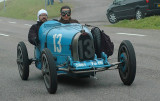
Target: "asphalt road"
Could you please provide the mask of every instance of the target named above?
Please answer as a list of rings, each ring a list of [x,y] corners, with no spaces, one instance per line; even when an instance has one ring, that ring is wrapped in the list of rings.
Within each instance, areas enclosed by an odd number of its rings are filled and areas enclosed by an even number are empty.
[[[19,20],[0,17],[0,101],[159,101],[160,97],[160,63],[160,53],[159,55],[160,47],[160,37],[159,30],[144,30],[136,29],[120,28],[104,27],[103,24],[109,24],[105,16],[105,11],[111,0],[86,0],[82,2],[82,0],[65,0],[68,2],[72,2],[75,6],[73,12],[73,18],[78,19],[81,23],[85,23],[92,24],[98,26],[106,32],[111,38],[115,45],[115,50],[113,56],[109,58],[109,62],[113,62],[117,61],[118,48],[122,40],[130,40],[132,43],[135,49],[137,61],[137,72],[136,77],[134,83],[130,86],[124,86],[120,79],[119,75],[117,70],[101,72],[96,74],[97,79],[92,78],[80,79],[75,79],[67,77],[62,77],[58,78],[58,89],[55,95],[48,94],[44,84],[43,79],[41,72],[35,68],[34,63],[30,67],[30,75],[28,81],[22,81],[19,75],[18,68],[16,62],[16,49],[18,42],[23,41],[25,42],[29,53],[29,57],[33,57],[33,46],[27,42],[28,31],[31,25],[36,22],[32,21]],[[103,10],[104,12],[100,11]]]

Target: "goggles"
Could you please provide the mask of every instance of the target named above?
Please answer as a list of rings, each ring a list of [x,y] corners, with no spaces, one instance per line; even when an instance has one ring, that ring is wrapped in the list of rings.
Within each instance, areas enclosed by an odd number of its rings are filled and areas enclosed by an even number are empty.
[[[69,11],[62,11],[61,14],[63,16],[67,15],[68,16],[72,15],[71,14],[71,12]]]

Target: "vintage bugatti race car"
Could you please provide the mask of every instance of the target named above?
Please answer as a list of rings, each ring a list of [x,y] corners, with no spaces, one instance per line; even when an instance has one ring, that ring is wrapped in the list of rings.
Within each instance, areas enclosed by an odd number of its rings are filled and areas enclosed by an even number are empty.
[[[44,78],[44,82],[48,92],[52,94],[52,93],[56,93],[57,89],[57,76],[60,75],[67,75],[73,77],[86,77],[95,76],[97,71],[98,72],[108,70],[112,67],[117,65],[116,69],[120,70],[119,71],[120,77],[122,81],[125,85],[131,85],[133,82],[135,77],[136,71],[136,58],[134,49],[130,41],[126,40],[122,41],[119,47],[118,54],[118,61],[113,63],[109,63],[107,54],[103,52],[101,52],[101,57],[97,57],[95,53],[95,43],[96,37],[94,37],[88,27],[88,26],[75,23],[69,24],[63,24],[57,21],[51,20],[53,21],[48,21],[41,25],[41,26],[39,30],[39,36],[40,44],[37,46],[35,46],[34,57],[29,59],[28,54],[28,52],[26,46],[24,42],[19,42],[17,46],[17,62],[20,76],[22,80],[27,80],[29,76],[29,65],[34,61],[36,67],[40,70],[41,70]]]

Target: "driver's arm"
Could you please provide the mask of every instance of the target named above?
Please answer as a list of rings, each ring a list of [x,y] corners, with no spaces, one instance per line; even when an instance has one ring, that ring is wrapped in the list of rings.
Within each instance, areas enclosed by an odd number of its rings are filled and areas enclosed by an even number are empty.
[[[28,36],[28,40],[31,44],[36,45],[35,43],[35,39],[37,39],[38,35],[37,26],[36,25],[32,25],[29,31]]]

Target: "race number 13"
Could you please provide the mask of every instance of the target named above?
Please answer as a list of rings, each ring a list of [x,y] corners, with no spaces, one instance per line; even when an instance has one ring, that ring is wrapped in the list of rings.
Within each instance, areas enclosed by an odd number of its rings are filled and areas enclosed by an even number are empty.
[[[60,53],[62,50],[61,42],[62,34],[54,34],[53,37],[54,51],[55,52],[56,52]]]

